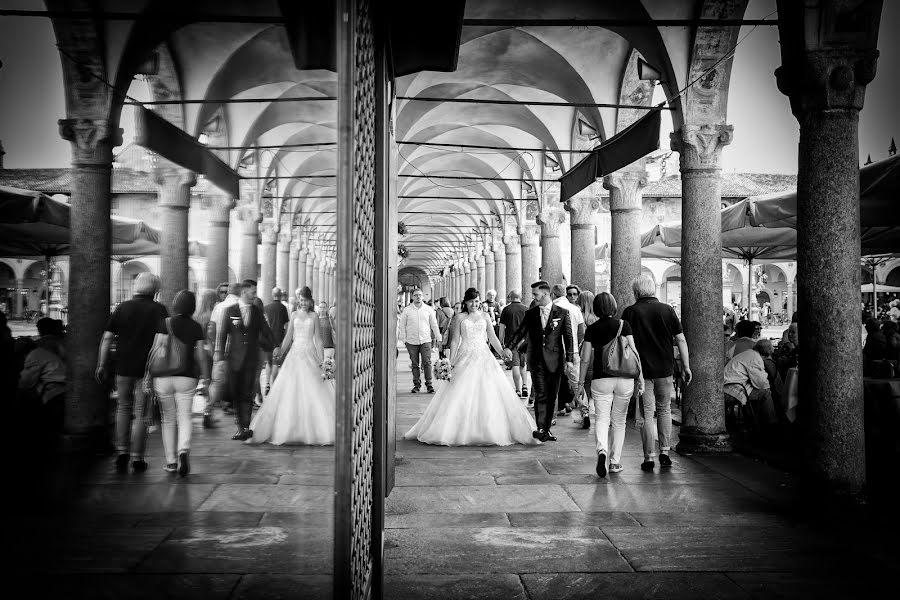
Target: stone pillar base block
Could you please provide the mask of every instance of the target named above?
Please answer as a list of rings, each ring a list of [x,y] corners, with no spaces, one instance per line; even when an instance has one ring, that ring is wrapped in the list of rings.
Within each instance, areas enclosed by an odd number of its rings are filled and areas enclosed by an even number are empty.
[[[734,450],[730,441],[730,437],[728,433],[715,433],[687,432],[682,429],[679,434],[679,442],[675,450],[680,454],[706,454],[729,453]]]

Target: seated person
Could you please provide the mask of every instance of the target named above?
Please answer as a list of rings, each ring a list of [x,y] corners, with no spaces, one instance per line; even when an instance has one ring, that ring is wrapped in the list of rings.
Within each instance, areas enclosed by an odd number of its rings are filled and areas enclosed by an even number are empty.
[[[752,348],[736,354],[726,365],[724,371],[724,393],[733,398],[742,405],[751,402],[755,412],[763,425],[774,425],[778,421],[767,373],[764,362],[764,357],[770,357],[772,353],[772,342],[766,339],[758,341]]]
[[[897,322],[891,321],[885,321],[882,325],[881,331],[885,339],[885,359],[893,361],[900,361],[900,329]]]
[[[871,317],[866,320],[865,325],[867,335],[865,344],[863,350],[864,361],[867,362],[886,359],[888,354],[887,341],[885,334],[881,329],[881,323],[876,319]]]
[[[733,344],[730,349],[726,350],[726,359],[728,360],[740,353],[753,348],[756,342],[753,337],[756,330],[755,322],[746,320],[737,322],[735,329],[735,338]]]

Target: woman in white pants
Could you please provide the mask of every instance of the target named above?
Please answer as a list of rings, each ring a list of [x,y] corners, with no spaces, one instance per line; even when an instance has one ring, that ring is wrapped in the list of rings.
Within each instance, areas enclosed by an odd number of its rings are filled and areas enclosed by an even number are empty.
[[[593,308],[597,320],[587,328],[581,350],[581,368],[578,388],[583,387],[589,366],[593,365],[592,380],[590,384],[592,409],[595,417],[595,429],[598,456],[596,470],[599,477],[605,477],[607,472],[607,459],[609,459],[609,472],[616,473],[623,470],[620,460],[626,431],[625,425],[628,408],[636,383],[639,391],[643,392],[644,380],[641,372],[636,379],[609,375],[603,372],[601,360],[601,349],[616,337],[621,323],[621,333],[640,364],[630,325],[617,317],[617,304],[615,298],[607,292],[603,292],[594,297]],[[609,437],[610,424],[612,427],[612,439],[610,444]]]
[[[165,469],[168,473],[177,471],[182,478],[190,472],[188,455],[190,448],[192,425],[192,406],[199,376],[205,384],[209,383],[210,369],[204,346],[205,336],[203,329],[192,317],[196,306],[196,296],[188,290],[181,290],[176,295],[173,302],[174,316],[160,323],[157,332],[165,334],[170,332],[184,344],[188,350],[186,365],[180,372],[167,376],[154,378],[153,385],[159,399],[161,418],[162,439],[167,463]]]

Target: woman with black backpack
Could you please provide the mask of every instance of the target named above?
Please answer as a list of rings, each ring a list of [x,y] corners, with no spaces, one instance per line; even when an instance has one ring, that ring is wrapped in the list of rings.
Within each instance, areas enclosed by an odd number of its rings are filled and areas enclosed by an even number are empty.
[[[592,379],[590,383],[591,399],[594,414],[598,456],[596,470],[599,477],[605,477],[607,472],[607,458],[609,458],[609,472],[617,473],[623,470],[620,460],[625,436],[625,425],[628,408],[636,384],[640,393],[644,392],[644,382],[638,353],[634,341],[630,325],[617,317],[617,302],[611,294],[603,292],[594,297],[593,308],[597,320],[587,328],[581,350],[581,366],[579,382],[574,393],[578,393],[584,386],[588,370],[592,367]],[[612,425],[612,444],[608,443],[610,425]]]

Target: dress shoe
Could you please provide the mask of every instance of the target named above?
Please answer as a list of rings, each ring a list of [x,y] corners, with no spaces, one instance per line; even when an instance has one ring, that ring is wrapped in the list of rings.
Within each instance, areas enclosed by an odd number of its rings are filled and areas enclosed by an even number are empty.
[[[252,438],[253,436],[253,432],[250,428],[245,428],[242,433],[241,441],[245,441]]]
[[[532,431],[532,435],[534,439],[539,439],[541,438],[543,434],[543,430],[539,430]]]
[[[642,471],[647,472],[652,472],[654,469],[655,465],[654,461],[650,460],[645,460],[641,465],[640,467]]]
[[[543,441],[557,441],[557,439],[549,430],[545,432]]]
[[[132,462],[132,467],[133,471],[137,473],[141,473],[146,471],[149,465],[145,461],[141,459],[142,460],[136,460]]]
[[[178,460],[177,467],[178,473],[181,477],[185,477],[190,471],[189,461],[187,452],[183,452],[178,455]]]
[[[596,472],[599,478],[605,478],[607,473],[607,467],[606,463],[607,457],[605,452],[601,451],[597,453],[598,455],[596,467]]]
[[[119,472],[126,472],[128,468],[128,464],[131,457],[127,454],[123,453],[124,454],[119,454],[116,460],[116,470]]]
[[[231,439],[234,440],[239,441],[243,440],[243,429],[239,428],[235,434],[233,435]]]
[[[672,462],[670,458],[667,454],[661,454],[660,453],[659,458],[660,467],[670,467],[672,466]]]

